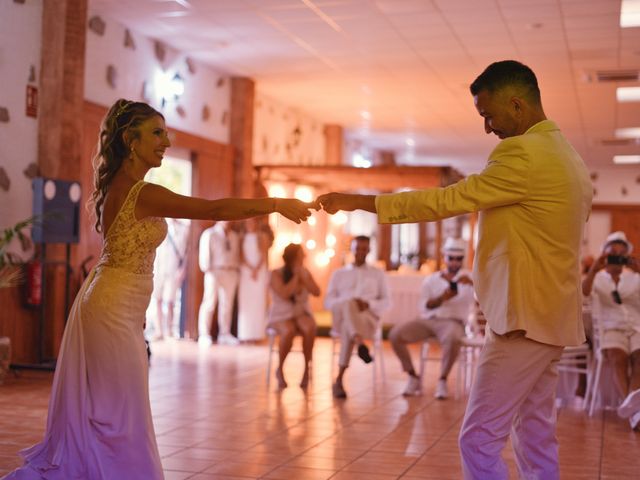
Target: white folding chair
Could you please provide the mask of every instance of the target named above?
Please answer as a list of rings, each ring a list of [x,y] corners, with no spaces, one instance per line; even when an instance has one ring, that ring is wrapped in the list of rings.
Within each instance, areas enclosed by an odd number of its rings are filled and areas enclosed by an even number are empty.
[[[277,330],[272,327],[266,327],[266,334],[268,341],[268,356],[266,376],[266,386],[269,387],[271,379],[272,374],[272,370],[273,354],[279,352],[278,344],[277,340],[279,335]],[[293,352],[303,353],[302,348],[296,348],[292,346],[290,353]],[[311,375],[311,371],[312,373],[311,367],[313,366],[309,365]],[[295,343],[295,337],[294,339],[294,345]]]
[[[578,346],[569,346],[564,348],[562,355],[556,366],[558,372],[581,374],[586,375],[587,383],[583,403],[583,410],[590,406],[593,393],[593,376],[594,372],[593,361],[593,356],[588,342]],[[588,409],[591,413],[591,408]]]
[[[602,354],[600,341],[601,335],[600,321],[592,313],[592,345],[593,351],[592,368],[592,372],[591,376],[592,380],[590,388],[590,396],[585,396],[585,403],[589,401],[589,416],[593,415],[599,397],[601,393],[601,376],[603,363],[604,359]]]
[[[377,377],[377,372],[379,370],[383,383],[385,380],[385,371],[383,349],[383,339],[382,322],[379,321],[374,332],[373,345],[373,350],[372,373],[373,382],[375,384]],[[339,356],[339,345],[341,337],[340,332],[331,329],[330,334],[332,341],[331,377],[334,378],[334,372],[335,356]],[[354,349],[351,355],[357,355],[356,349]]]
[[[457,362],[458,366],[457,388],[459,396],[466,395],[469,391],[472,384],[480,352],[484,345],[485,337],[477,335],[470,337],[466,336],[462,338],[462,343]]]
[[[469,337],[465,335],[460,342],[462,343],[456,363],[457,367],[456,398],[459,398],[467,393],[472,383],[476,365],[480,350],[484,344],[484,337],[480,336]],[[419,379],[423,379],[428,361],[442,361],[441,357],[429,356],[430,346],[430,342],[437,342],[436,338],[432,337],[423,341],[420,350],[420,358]]]

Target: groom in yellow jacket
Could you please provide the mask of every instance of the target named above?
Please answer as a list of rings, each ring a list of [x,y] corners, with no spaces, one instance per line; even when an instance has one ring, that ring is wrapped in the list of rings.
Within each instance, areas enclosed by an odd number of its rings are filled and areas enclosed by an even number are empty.
[[[581,314],[579,258],[583,229],[590,212],[593,191],[588,172],[581,158],[564,137],[556,124],[545,117],[536,77],[530,68],[516,61],[502,61],[491,64],[470,86],[476,109],[483,119],[485,132],[495,134],[502,140],[493,151],[484,170],[448,187],[378,196],[329,193],[318,198],[326,212],[361,209],[377,213],[380,223],[407,223],[437,220],[479,210],[479,234],[473,276],[479,302],[488,322],[487,334],[459,439],[465,479],[508,479],[508,470],[500,455],[510,434],[521,478],[552,480],[559,478],[555,401],[557,374],[555,367],[564,346],[581,344],[585,340]]]

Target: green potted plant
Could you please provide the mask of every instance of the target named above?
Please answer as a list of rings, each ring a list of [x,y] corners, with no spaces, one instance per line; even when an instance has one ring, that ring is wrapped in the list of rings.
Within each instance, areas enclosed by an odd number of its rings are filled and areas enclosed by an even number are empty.
[[[0,236],[0,288],[6,288],[18,285],[22,281],[23,277],[22,269],[18,267],[23,263],[23,259],[14,252],[9,251],[8,248],[12,241],[16,238],[18,239],[23,252],[28,250],[32,245],[30,237],[23,232],[27,228],[37,222],[39,218],[35,216],[19,222],[12,226],[3,230]]]

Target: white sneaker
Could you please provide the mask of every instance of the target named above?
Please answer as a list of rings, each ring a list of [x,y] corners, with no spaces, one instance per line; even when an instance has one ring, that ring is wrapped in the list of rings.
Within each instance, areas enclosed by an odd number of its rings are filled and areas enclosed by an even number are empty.
[[[632,430],[636,430],[636,429],[640,428],[640,410],[633,415],[629,418],[629,422]]]
[[[447,380],[439,379],[435,390],[434,397],[437,399],[447,399],[449,395],[448,394],[448,389],[446,381]]]
[[[239,344],[239,340],[231,334],[230,333],[228,334],[222,334],[218,336],[218,338],[217,343],[221,345],[229,345],[234,346]]]
[[[422,388],[421,379],[412,375],[409,375],[409,380],[405,389],[402,396],[418,396],[422,395]]]
[[[640,412],[640,389],[637,389],[628,394],[617,410],[618,415],[622,418],[628,418],[635,414],[636,412]]]
[[[210,336],[206,335],[200,335],[198,338],[198,343],[199,347],[205,349],[211,347],[212,343],[212,339]]]

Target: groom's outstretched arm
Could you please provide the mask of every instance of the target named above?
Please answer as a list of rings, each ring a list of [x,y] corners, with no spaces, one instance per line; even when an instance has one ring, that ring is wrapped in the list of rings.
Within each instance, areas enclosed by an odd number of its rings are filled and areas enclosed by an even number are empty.
[[[333,192],[321,195],[317,198],[316,202],[320,204],[324,210],[331,214],[335,214],[339,210],[349,211],[358,210],[363,210],[374,213],[377,213],[375,201],[376,197],[375,195],[365,195],[338,193]]]

